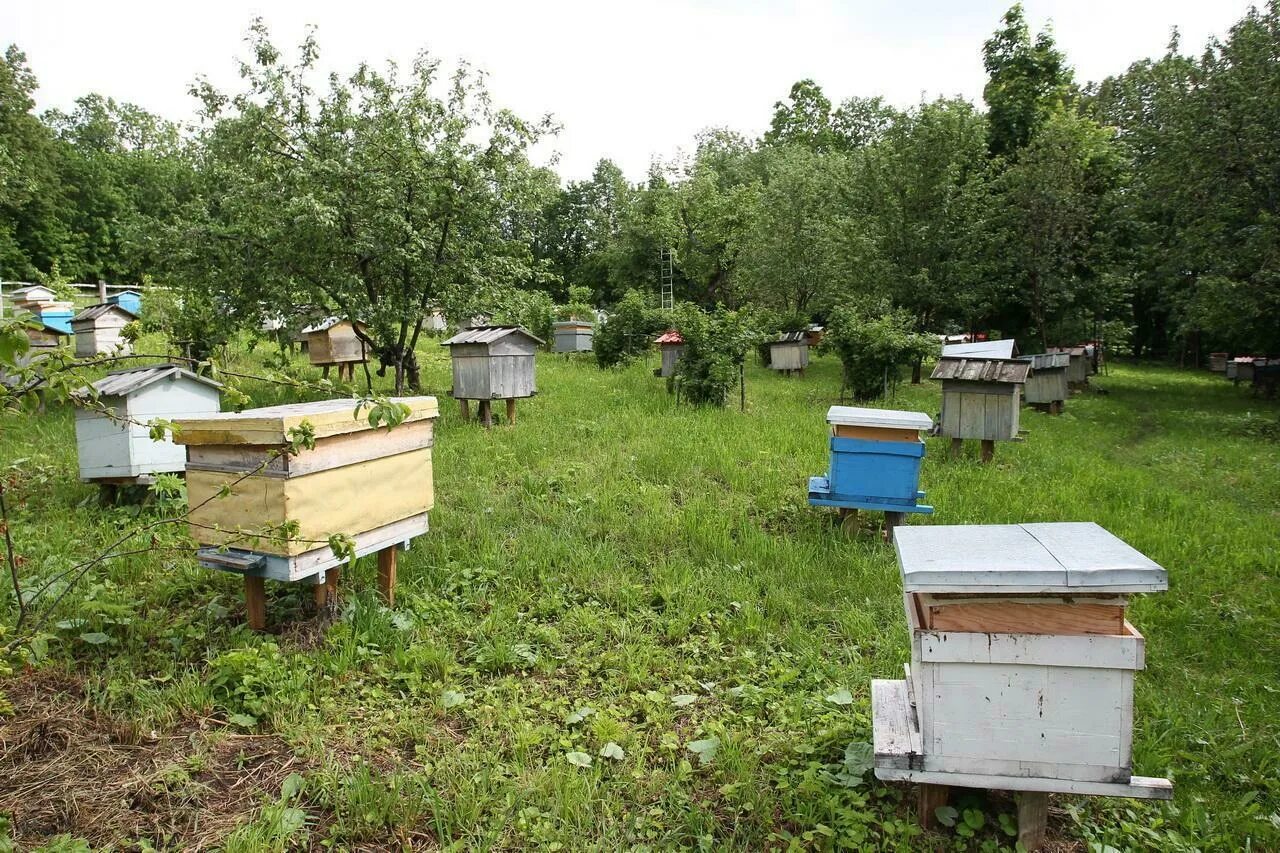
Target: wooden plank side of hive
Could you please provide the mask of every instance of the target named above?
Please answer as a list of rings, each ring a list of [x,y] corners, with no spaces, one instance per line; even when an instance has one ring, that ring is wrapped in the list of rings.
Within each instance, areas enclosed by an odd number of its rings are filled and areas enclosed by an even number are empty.
[[[262,468],[263,473],[276,476],[299,476],[433,446],[434,421],[424,420],[400,425],[390,430],[380,429],[341,434],[318,439],[313,449],[304,449],[294,456],[269,456],[276,448],[258,445],[227,445],[193,446],[188,449],[189,469],[249,473]]]
[[[299,540],[312,540],[313,544],[298,543],[297,553],[315,547],[314,541],[326,541],[331,534],[342,533],[353,536],[430,510],[434,502],[431,448],[422,449],[284,480],[288,517],[299,521]]]
[[[926,627],[941,631],[1015,633],[1050,635],[1079,635],[1083,634],[1124,635],[1125,609],[1124,604],[991,602],[953,602],[929,600]]]
[[[236,483],[239,475],[192,470],[187,473],[187,487],[191,535],[199,544],[215,546],[233,544],[239,548],[280,554],[299,553],[307,548],[299,545],[296,551],[291,551],[288,543],[263,541],[248,542],[241,530],[260,531],[283,524],[286,519],[283,479],[252,475]],[[224,497],[217,497],[223,486],[232,484],[231,493]]]
[[[174,436],[175,443],[190,445],[282,445],[288,441],[288,432],[306,422],[310,424],[317,439],[333,435],[370,430],[366,410],[362,410],[359,417],[352,417],[356,407],[352,400],[336,400],[319,410],[314,403],[291,404],[260,410],[267,414],[256,414],[253,409],[240,416],[213,418],[180,418],[180,429]],[[411,407],[405,423],[438,417],[438,405],[435,397],[419,397],[400,400]]]

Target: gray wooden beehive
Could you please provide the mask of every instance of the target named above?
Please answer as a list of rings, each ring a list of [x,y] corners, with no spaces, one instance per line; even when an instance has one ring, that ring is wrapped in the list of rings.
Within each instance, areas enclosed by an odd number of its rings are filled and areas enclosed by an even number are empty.
[[[103,303],[85,309],[74,316],[70,322],[75,338],[75,353],[77,357],[91,357],[99,354],[116,353],[126,354],[132,351],[132,345],[121,334],[125,326],[137,319],[135,314],[123,307],[112,303]]]
[[[941,358],[937,364],[930,378],[942,381],[942,408],[939,434],[955,439],[979,439],[989,441],[1006,441],[1014,439],[1018,434],[1020,394],[1032,365],[1023,361],[995,358]]]
[[[1048,405],[1061,404],[1069,397],[1068,374],[1070,356],[1066,353],[1045,353],[1027,356],[1020,359],[1032,365],[1031,370],[1024,387],[1025,402],[1031,405]]]
[[[801,370],[808,366],[809,356],[809,346],[807,334],[801,331],[781,333],[777,340],[770,342],[770,369],[784,371]]]
[[[554,340],[553,351],[557,353],[586,352],[592,351],[593,345],[593,323],[573,320],[554,323]]]
[[[669,330],[657,338],[654,343],[658,345],[661,353],[661,364],[658,375],[663,378],[670,378],[675,374],[676,365],[683,353],[684,339],[677,330]]]
[[[531,397],[536,393],[535,374],[535,351],[544,342],[519,326],[482,326],[462,331],[440,345],[451,348],[453,387],[452,396],[457,399],[482,401]]]

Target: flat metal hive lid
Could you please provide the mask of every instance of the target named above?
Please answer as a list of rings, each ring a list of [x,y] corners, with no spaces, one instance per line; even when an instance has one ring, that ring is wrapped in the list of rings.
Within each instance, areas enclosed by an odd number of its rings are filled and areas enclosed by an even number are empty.
[[[1015,343],[1014,339],[997,340],[944,345],[942,351],[942,357],[1004,358],[1008,359],[1013,357]]]
[[[1003,525],[970,525],[899,527],[893,533],[906,592],[1060,593],[1106,592],[1127,593],[1162,591],[1169,587],[1166,570],[1094,522],[1062,522]]]
[[[932,419],[924,413],[904,411],[842,406],[831,406],[827,414],[827,422],[834,425],[921,430],[930,429],[933,424]]]

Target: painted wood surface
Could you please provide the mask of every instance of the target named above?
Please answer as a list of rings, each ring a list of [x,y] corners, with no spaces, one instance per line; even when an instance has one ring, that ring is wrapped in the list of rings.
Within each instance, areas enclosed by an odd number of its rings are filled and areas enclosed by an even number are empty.
[[[178,421],[179,429],[175,442],[186,445],[243,445],[282,446],[288,443],[288,432],[306,421],[310,424],[317,439],[335,435],[370,430],[367,408],[356,414],[354,400],[336,399],[252,409],[237,413],[231,412],[199,418],[185,418]],[[438,405],[435,396],[391,398],[405,405],[411,410],[401,425],[438,417]]]
[[[919,430],[882,427],[856,426],[841,424],[836,424],[831,427],[831,434],[836,437],[861,439],[875,441],[886,441],[916,443],[920,441]]]
[[[269,554],[292,556],[311,550],[337,532],[353,535],[427,512],[434,505],[431,448],[421,449],[297,477],[251,475],[234,485],[229,497],[215,498],[224,485],[237,480],[237,475],[211,471],[189,471],[187,480],[192,538],[203,545],[219,545],[235,542],[242,548]],[[288,521],[298,522],[298,536],[293,540],[244,542],[243,531],[281,525]]]
[[[310,363],[316,366],[365,362],[368,358],[368,346],[357,334],[354,325],[349,321],[343,320],[324,329],[317,329],[306,334],[308,358]]]
[[[126,397],[107,397],[100,401],[122,416],[122,420],[115,421],[103,414],[83,409],[76,409],[76,429],[80,476],[83,480],[108,479],[184,471],[186,462],[185,450],[173,441],[171,432],[163,441],[154,441],[146,424],[154,419],[173,420],[186,416],[216,414],[220,407],[220,395],[217,389],[200,382],[179,378],[153,383]]]
[[[132,352],[132,344],[121,336],[123,328],[135,319],[121,311],[110,311],[90,320],[72,322],[72,327],[75,340],[75,355],[82,358],[114,353],[127,354]]]
[[[203,566],[230,572],[289,582],[312,578],[318,585],[326,582],[326,574],[332,574],[347,561],[337,558],[326,544],[301,554],[292,556],[265,554],[234,548],[225,549],[205,548],[197,553],[197,560]],[[428,532],[428,515],[424,513],[354,536],[356,557],[365,556],[393,546],[407,547],[410,540]]]
[[[265,476],[300,476],[434,445],[434,421],[422,420],[400,425],[390,430],[380,429],[335,435],[317,439],[314,448],[304,448],[294,455],[280,454],[277,447],[244,445],[195,445],[188,448],[188,469],[232,473],[246,473],[260,471]]]
[[[559,353],[582,352],[591,351],[593,346],[593,327],[591,323],[571,322],[560,322],[554,324],[554,338],[553,351]]]
[[[665,344],[661,346],[661,364],[659,372],[660,377],[667,378],[674,376],[676,365],[683,353],[683,344]]]

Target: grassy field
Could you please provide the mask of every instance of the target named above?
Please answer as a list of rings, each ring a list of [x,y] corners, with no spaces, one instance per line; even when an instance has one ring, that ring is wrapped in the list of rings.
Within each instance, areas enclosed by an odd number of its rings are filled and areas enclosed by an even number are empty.
[[[247,632],[237,577],[199,569],[163,533],[153,553],[109,562],[68,595],[37,663],[0,683],[16,711],[0,719],[0,829],[20,847],[216,847],[239,851],[321,845],[344,848],[747,849],[1009,849],[1010,799],[978,792],[957,797],[964,828],[923,836],[915,825],[911,789],[877,783],[859,762],[870,736],[869,684],[873,677],[896,677],[909,653],[894,555],[872,532],[850,538],[806,502],[805,478],[826,471],[825,414],[840,386],[835,360],[820,357],[802,379],[747,370],[747,412],[678,409],[645,364],[603,373],[590,361],[540,356],[538,398],[520,403],[519,425],[485,432],[447,400],[447,356],[432,344],[424,347],[426,386],[441,397],[432,531],[403,556],[397,608],[379,606],[370,559],[346,574],[341,612],[315,618],[308,588],[269,584],[269,633]],[[1134,771],[1175,780],[1173,804],[1055,797],[1050,817],[1056,849],[1280,850],[1280,455],[1276,410],[1214,376],[1152,367],[1114,366],[1058,418],[1024,411],[1025,442],[999,445],[994,465],[946,460],[943,440],[930,440],[922,480],[937,524],[1095,520],[1169,569],[1171,590],[1136,601],[1130,618],[1147,637],[1147,670],[1137,677]],[[93,489],[77,482],[71,412],[1,421],[3,459],[23,472],[10,477],[11,529],[29,589],[139,522],[138,510],[98,507]],[[887,406],[938,412],[937,386],[903,387]],[[258,404],[286,399],[277,388],[254,389]]]

